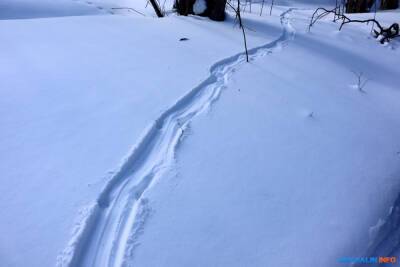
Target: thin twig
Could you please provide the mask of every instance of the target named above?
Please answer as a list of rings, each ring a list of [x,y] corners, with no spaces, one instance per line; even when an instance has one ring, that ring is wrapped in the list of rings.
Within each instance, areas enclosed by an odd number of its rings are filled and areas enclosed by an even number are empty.
[[[245,49],[246,57],[246,61],[249,62],[249,59],[247,45],[247,41],[246,37],[245,28],[243,25],[240,12],[240,0],[237,0],[237,9],[235,9],[228,1],[227,3],[236,13],[236,15],[238,19],[240,28],[242,29],[243,36]]]
[[[270,8],[270,17],[272,15],[272,11],[274,4],[274,0],[272,0]]]
[[[265,1],[266,0],[263,0],[262,3],[261,7],[260,16],[262,16],[263,9]]]
[[[133,11],[143,16],[147,16],[145,14],[140,12],[133,8],[125,7],[115,7],[110,9],[115,10],[120,10],[125,9],[131,11]]]

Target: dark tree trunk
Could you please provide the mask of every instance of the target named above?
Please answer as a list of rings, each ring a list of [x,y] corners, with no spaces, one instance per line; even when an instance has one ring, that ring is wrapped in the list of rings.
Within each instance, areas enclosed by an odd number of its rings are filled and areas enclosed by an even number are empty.
[[[150,0],[150,2],[154,9],[158,17],[163,17],[163,15],[160,8],[158,4],[155,0]]]
[[[177,0],[175,3],[176,8],[179,14],[182,15],[186,16],[190,14],[193,14],[193,6],[195,2],[195,0]]]
[[[367,0],[367,3],[368,9],[371,9],[375,3],[377,1],[375,0]]]
[[[381,3],[380,9],[384,10],[391,9],[397,9],[399,6],[399,0],[382,0]]]
[[[225,12],[226,0],[208,0],[207,3],[207,12],[210,19],[218,21],[222,21],[225,20]]]
[[[206,0],[207,7],[206,11],[202,14],[200,15],[207,16],[213,20],[219,21],[223,21],[225,18],[225,12],[226,0]],[[190,14],[193,14],[193,6],[195,2],[195,0],[176,0],[174,6],[177,10],[177,11],[180,15],[184,15],[186,16]]]
[[[346,12],[349,13],[358,13],[367,12],[368,10],[369,2],[371,1],[367,0],[347,0],[346,5]]]

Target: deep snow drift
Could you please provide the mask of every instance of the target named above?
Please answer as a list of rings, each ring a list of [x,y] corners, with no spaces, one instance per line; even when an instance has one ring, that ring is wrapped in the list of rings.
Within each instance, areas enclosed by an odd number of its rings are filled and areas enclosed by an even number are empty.
[[[225,23],[215,23],[203,18],[171,16],[156,20],[142,3],[129,1],[61,1],[52,12],[47,0],[40,0],[34,12],[1,12],[2,19],[23,18],[27,20],[0,20],[1,89],[0,94],[1,155],[0,204],[0,266],[54,266],[260,266],[344,266],[336,262],[340,257],[363,255],[367,248],[370,228],[386,215],[399,190],[400,111],[399,70],[392,68],[400,58],[397,41],[383,47],[369,36],[370,26],[349,25],[341,32],[329,18],[316,24],[310,33],[306,32],[310,10],[289,10],[290,0],[275,9],[272,16],[245,15],[252,62],[246,65],[242,52],[242,37],[231,16]],[[398,12],[386,12],[378,15],[386,24],[396,19]],[[115,7],[132,7],[143,13],[115,11]],[[361,91],[357,86],[357,74],[367,81]],[[311,1],[300,1],[295,6],[316,5]],[[132,16],[110,15],[114,12]],[[180,43],[182,36],[190,40]],[[71,5],[68,12],[62,6]]]

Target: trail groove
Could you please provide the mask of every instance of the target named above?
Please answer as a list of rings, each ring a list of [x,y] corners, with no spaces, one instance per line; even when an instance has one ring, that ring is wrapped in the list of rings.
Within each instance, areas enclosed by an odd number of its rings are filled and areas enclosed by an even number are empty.
[[[167,110],[147,129],[146,133],[116,174],[111,178],[102,191],[94,205],[86,210],[81,221],[67,247],[57,259],[57,265],[73,267],[84,266],[124,266],[135,246],[135,239],[138,232],[143,230],[143,223],[148,214],[147,200],[143,197],[145,193],[173,162],[175,150],[182,136],[184,130],[195,117],[208,109],[213,102],[217,100],[221,92],[235,69],[246,62],[244,52],[215,63],[210,69],[210,76]],[[294,32],[288,17],[292,9],[281,14],[282,33],[279,38],[267,44],[249,50],[249,55],[251,60],[264,56],[285,44],[294,37]]]

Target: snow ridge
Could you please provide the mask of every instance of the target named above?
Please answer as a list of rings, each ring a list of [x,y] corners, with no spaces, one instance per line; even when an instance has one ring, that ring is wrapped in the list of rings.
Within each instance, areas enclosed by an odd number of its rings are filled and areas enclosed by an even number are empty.
[[[143,231],[146,219],[150,214],[151,210],[144,195],[173,163],[177,147],[185,130],[193,119],[198,115],[208,110],[217,99],[235,69],[246,62],[244,53],[240,53],[212,64],[209,77],[176,102],[148,127],[137,145],[124,161],[120,168],[110,179],[95,202],[82,220],[77,224],[71,239],[64,251],[58,256],[56,266],[126,266],[134,251],[138,234]],[[295,32],[290,23],[288,15],[294,9],[289,9],[281,14],[282,33],[279,38],[267,44],[249,50],[250,61],[266,55],[288,43],[294,36]]]

